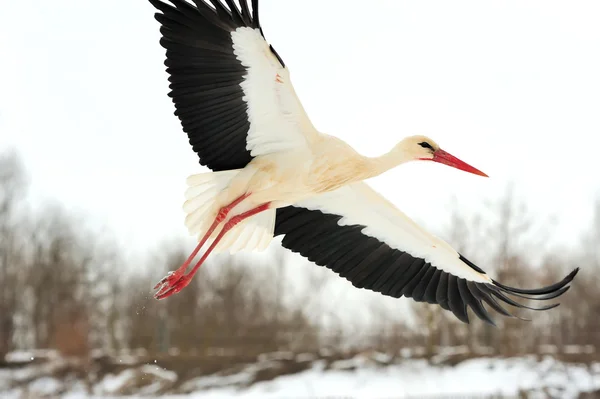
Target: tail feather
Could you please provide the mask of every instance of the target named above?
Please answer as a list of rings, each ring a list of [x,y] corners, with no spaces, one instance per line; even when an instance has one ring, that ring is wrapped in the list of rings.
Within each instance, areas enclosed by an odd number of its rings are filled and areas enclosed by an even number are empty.
[[[215,203],[215,199],[220,192],[224,190],[239,171],[240,170],[226,170],[228,171],[212,172],[191,175],[187,179],[188,188],[185,193],[186,202],[184,202],[183,209],[186,214],[185,224],[191,234],[203,234],[208,228],[214,219],[220,205]]]
[[[273,236],[276,210],[270,209],[254,216],[241,223],[230,231],[227,234],[215,249],[215,252],[223,252],[227,250],[231,253],[236,253],[242,251],[264,251],[268,246],[272,240]]]
[[[263,233],[261,238],[257,246],[257,251],[264,251],[268,246],[273,239],[275,223],[276,215],[276,210],[275,209],[264,212],[265,216]]]
[[[224,205],[215,201],[219,194],[228,187],[232,180],[240,170],[226,170],[228,171],[211,172],[193,175],[188,177],[187,182],[188,187],[185,193],[186,200],[182,208],[186,214],[185,225],[191,235],[197,235],[201,239],[214,220],[220,207]],[[271,209],[260,213],[242,222],[227,233],[212,252],[217,253],[228,250],[232,253],[249,250],[256,250],[261,251],[267,248],[273,237],[276,211]],[[221,229],[217,228],[210,238],[210,242],[214,240]]]
[[[250,225],[249,227],[247,226],[250,222],[250,220],[247,221],[236,228],[241,231],[240,232],[239,236],[232,244],[228,249],[229,249],[231,253],[235,253],[241,250],[246,247],[250,239],[254,234],[254,226]]]

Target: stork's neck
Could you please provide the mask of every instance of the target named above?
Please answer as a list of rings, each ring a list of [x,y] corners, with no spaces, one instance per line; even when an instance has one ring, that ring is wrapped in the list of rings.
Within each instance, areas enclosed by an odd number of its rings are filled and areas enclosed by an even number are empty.
[[[395,167],[407,162],[411,161],[415,158],[405,150],[402,145],[397,145],[390,151],[378,157],[365,157],[368,165],[369,165],[368,171],[369,175],[367,178],[374,177],[379,175]]]

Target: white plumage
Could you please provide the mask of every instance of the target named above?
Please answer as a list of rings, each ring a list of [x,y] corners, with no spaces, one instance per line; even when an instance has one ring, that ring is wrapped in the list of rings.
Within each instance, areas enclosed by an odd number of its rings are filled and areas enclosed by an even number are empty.
[[[540,289],[517,289],[497,282],[442,240],[425,231],[363,181],[404,163],[418,160],[433,161],[481,176],[485,174],[444,151],[428,136],[407,137],[384,155],[372,158],[363,156],[340,139],[317,131],[309,119],[294,90],[288,69],[279,55],[266,41],[259,22],[258,1],[252,0],[252,11],[246,1],[192,0],[149,0],[160,12],[155,15],[161,26],[161,44],[166,50],[166,64],[177,114],[201,163],[214,171],[190,176],[185,197],[186,226],[191,234],[199,236],[199,244],[184,264],[157,284],[157,299],[165,298],[183,289],[210,253],[216,251],[263,250],[276,235],[283,235],[283,246],[340,275],[357,287],[369,289],[393,297],[406,297],[439,305],[468,323],[467,308],[486,322],[493,323],[484,304],[502,314],[512,316],[499,302],[523,308],[530,308],[511,299],[507,294],[524,299],[549,300],[567,291],[577,269],[558,283]],[[184,273],[205,243],[210,246],[190,272]],[[549,309],[557,305],[548,305],[537,310]]]
[[[307,145],[306,136],[316,132],[305,113],[294,91],[289,75],[289,71],[281,65],[270,49],[259,30],[246,27],[236,29],[231,33],[234,53],[243,66],[247,68],[247,73],[241,85],[245,95],[244,100],[248,105],[248,119],[250,123],[247,139],[247,148],[254,157],[266,155],[277,152],[291,151]]]
[[[239,171],[235,170],[198,174],[189,176],[187,180],[188,188],[185,192],[186,200],[183,207],[183,211],[187,214],[185,223],[190,235],[199,235],[200,240],[214,219],[218,210],[214,209],[214,200],[217,195],[227,188],[232,179]],[[272,240],[275,220],[275,209],[263,212],[243,221],[232,229],[214,249],[212,253],[219,253],[227,251],[232,254],[242,251],[264,251]],[[216,231],[208,240],[213,241],[216,235]]]

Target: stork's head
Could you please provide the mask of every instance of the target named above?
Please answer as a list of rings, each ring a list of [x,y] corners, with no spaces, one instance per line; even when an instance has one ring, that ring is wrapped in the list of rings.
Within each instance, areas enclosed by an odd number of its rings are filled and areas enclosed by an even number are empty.
[[[441,149],[437,143],[428,137],[419,135],[408,137],[401,141],[398,146],[400,147],[405,156],[412,160],[423,160],[432,161],[447,165],[467,172],[486,177],[488,177],[486,174],[466,163],[445,151]]]

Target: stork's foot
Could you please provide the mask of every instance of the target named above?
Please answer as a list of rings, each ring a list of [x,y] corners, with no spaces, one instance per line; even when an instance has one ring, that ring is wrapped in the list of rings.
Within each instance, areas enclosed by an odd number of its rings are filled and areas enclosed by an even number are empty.
[[[156,284],[153,289],[156,290],[163,286],[167,285],[171,285],[181,278],[183,276],[183,272],[179,272],[179,270],[177,271],[169,271],[167,275]]]
[[[158,292],[153,296],[158,300],[166,298],[170,296],[179,292],[188,285],[192,279],[192,275],[188,274],[183,276],[175,272],[171,272],[157,284],[154,289],[158,289]]]

